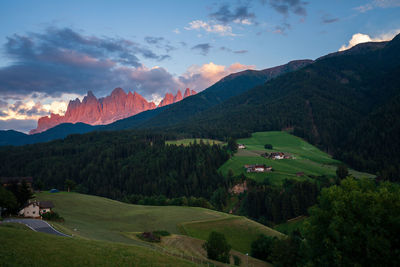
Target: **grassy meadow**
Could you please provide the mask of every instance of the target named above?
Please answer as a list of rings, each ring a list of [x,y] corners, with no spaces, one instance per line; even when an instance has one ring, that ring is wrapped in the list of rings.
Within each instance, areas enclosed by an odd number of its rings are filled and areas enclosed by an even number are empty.
[[[182,234],[203,240],[207,239],[209,234],[212,230],[224,233],[233,249],[243,253],[249,252],[251,243],[262,233],[271,236],[279,236],[283,234],[249,219],[207,209],[194,207],[164,206],[145,206],[128,204],[100,197],[70,192],[51,193],[43,192],[37,194],[37,199],[51,201],[55,204],[55,210],[65,219],[65,223],[52,223],[57,229],[78,238],[117,242],[144,246],[146,243],[131,237],[131,233],[159,230],[166,230],[173,234]]]
[[[334,159],[328,154],[322,151],[303,140],[286,132],[281,132],[275,131],[273,132],[259,132],[253,133],[251,137],[237,140],[237,143],[245,144],[246,149],[239,149],[237,153],[222,166],[221,165],[220,170],[225,176],[228,172],[230,168],[235,175],[244,174],[248,177],[257,181],[261,182],[266,179],[272,184],[278,185],[282,183],[283,179],[290,178],[300,180],[309,179],[310,176],[316,176],[325,175],[335,177],[337,165],[341,162]],[[244,164],[265,164],[273,168],[273,172],[261,173],[245,173]],[[260,155],[267,152],[283,152],[292,155],[294,159],[286,159],[278,160],[266,159]],[[351,174],[357,177],[372,177],[372,175],[366,173],[362,173],[350,170]],[[265,144],[271,144],[274,148],[271,150],[263,148]],[[303,172],[305,176],[295,176],[299,172]]]
[[[244,217],[233,216],[228,218],[204,221],[183,223],[180,225],[184,233],[190,236],[203,240],[207,239],[211,231],[216,231],[224,234],[229,244],[231,244],[232,248],[244,254],[250,253],[251,244],[260,234],[264,234],[268,236],[284,236],[277,231]]]
[[[128,232],[138,232],[158,230],[166,230],[175,234],[179,233],[177,225],[184,222],[215,219],[227,217],[230,215],[202,208],[192,207],[164,206],[145,206],[129,204],[101,197],[75,193],[59,192],[61,193],[51,193],[43,192],[36,194],[37,199],[44,201],[52,201],[55,205],[54,210],[59,213],[65,219],[64,223],[55,225],[59,229],[67,233],[84,238],[109,241],[129,243],[136,243],[135,241],[126,237],[123,233]]]
[[[149,249],[137,246],[118,243],[73,238],[56,236],[35,232],[27,228],[25,229],[18,224],[0,224],[0,265],[3,266],[138,266],[136,267],[159,266],[169,267],[178,266],[197,266],[193,263],[176,257],[166,255]]]

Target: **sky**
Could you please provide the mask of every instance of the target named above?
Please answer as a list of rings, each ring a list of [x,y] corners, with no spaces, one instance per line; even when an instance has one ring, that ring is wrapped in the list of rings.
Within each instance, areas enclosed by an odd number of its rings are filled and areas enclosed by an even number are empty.
[[[108,96],[114,88],[121,87],[126,91],[135,91],[157,104],[167,92],[175,93],[188,87],[197,91],[202,91],[228,74],[247,69],[263,69],[284,64],[295,59],[314,59],[329,53],[347,49],[361,42],[391,40],[400,30],[400,0],[366,0],[362,1],[340,0],[323,1],[279,0],[189,0],[108,1],[104,0],[66,1],[42,0],[12,0],[0,2],[0,82],[0,130],[12,129],[25,132],[36,127],[37,119],[51,113],[64,114],[71,99],[83,98],[90,89],[98,98]]]

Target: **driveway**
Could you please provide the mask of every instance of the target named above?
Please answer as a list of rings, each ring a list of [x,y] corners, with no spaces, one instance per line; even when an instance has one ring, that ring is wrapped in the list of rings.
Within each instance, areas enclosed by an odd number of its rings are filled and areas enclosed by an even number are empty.
[[[30,228],[34,231],[39,232],[62,236],[71,237],[56,230],[49,224],[45,221],[37,219],[6,219],[2,222],[9,223],[19,223],[24,224]]]

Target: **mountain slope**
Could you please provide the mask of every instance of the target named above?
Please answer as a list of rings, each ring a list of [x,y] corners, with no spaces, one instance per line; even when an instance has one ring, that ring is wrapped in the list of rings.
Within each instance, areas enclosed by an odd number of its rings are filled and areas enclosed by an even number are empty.
[[[190,120],[193,116],[202,112],[216,105],[221,103],[230,98],[238,95],[246,91],[255,86],[260,85],[278,76],[301,68],[313,62],[312,60],[296,60],[283,65],[259,71],[251,70],[247,70],[229,75],[205,90],[192,97],[171,106],[165,111],[150,119],[141,125],[141,128],[145,128],[164,127]]]
[[[397,140],[398,123],[391,123],[390,127],[386,124],[392,120],[396,120],[396,113],[392,113],[385,108],[391,106],[390,110],[398,110],[398,102],[394,101],[400,95],[400,35],[387,44],[379,44],[380,48],[367,50],[355,47],[352,53],[341,53],[318,60],[314,63],[300,70],[283,75],[261,86],[256,87],[246,92],[212,108],[197,116],[190,122],[170,127],[170,131],[183,131],[193,134],[199,133],[205,136],[222,138],[226,136],[247,136],[250,132],[270,130],[293,129],[294,134],[300,136],[334,154],[339,158],[343,158],[343,151],[347,151],[347,155],[352,155],[346,158],[348,162],[356,161],[361,163],[354,167],[370,171],[376,171],[380,168],[391,168],[393,173],[399,173],[398,163],[400,159],[395,151],[400,151],[400,144]],[[375,161],[379,162],[386,160],[385,166],[376,165],[372,166],[368,162]],[[379,148],[385,144],[391,143],[392,147],[389,151]],[[370,152],[362,152],[365,142],[369,143]],[[369,133],[371,126],[376,130],[374,134]],[[361,137],[366,130],[368,138]],[[386,122],[372,120],[378,120],[378,116]],[[349,159],[356,156],[357,160]],[[383,126],[377,128],[374,124]]]

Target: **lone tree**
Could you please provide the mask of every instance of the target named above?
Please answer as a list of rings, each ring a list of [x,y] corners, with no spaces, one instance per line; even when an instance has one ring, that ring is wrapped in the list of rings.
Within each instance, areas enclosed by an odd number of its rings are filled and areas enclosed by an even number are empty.
[[[348,169],[344,164],[340,164],[337,169],[336,172],[337,177],[341,179],[341,180],[345,178],[349,175]]]
[[[227,242],[225,236],[221,233],[217,233],[219,232],[212,231],[209,235],[208,239],[205,244],[204,242],[203,248],[207,251],[207,257],[210,259],[218,261],[225,263],[230,263],[230,253],[231,247]]]
[[[75,188],[76,184],[73,180],[69,179],[66,179],[65,182],[65,187],[66,187],[68,192],[69,192]]]
[[[265,144],[264,147],[266,149],[271,149],[269,150],[273,149],[273,146],[270,144]]]

